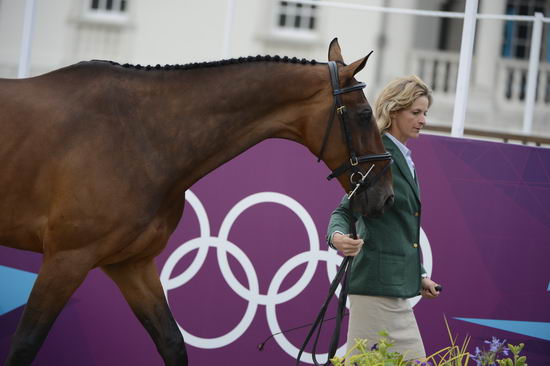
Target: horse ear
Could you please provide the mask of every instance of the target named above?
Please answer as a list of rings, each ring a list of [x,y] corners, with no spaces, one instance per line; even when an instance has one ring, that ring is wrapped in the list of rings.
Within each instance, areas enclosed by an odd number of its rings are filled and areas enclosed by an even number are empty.
[[[343,63],[344,63],[341,53],[341,51],[340,47],[338,43],[338,38],[334,38],[329,45],[328,58],[329,61],[339,61]]]
[[[355,75],[364,68],[368,59],[373,52],[372,50],[368,55],[363,58],[358,60],[346,67],[347,70],[351,72],[351,76]]]

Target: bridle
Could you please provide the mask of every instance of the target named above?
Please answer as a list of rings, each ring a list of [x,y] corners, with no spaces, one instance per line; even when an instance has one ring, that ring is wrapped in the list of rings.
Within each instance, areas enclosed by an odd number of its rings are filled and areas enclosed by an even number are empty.
[[[330,180],[339,176],[351,170],[350,181],[352,185],[356,185],[354,189],[347,194],[349,198],[372,185],[385,173],[393,161],[390,153],[386,152],[379,154],[358,155],[353,146],[348,114],[347,108],[342,102],[341,95],[347,93],[363,89],[367,85],[363,82],[359,82],[351,86],[340,88],[337,62],[329,60],[328,64],[331,80],[333,99],[332,111],[329,118],[321,149],[318,160],[321,160],[328,140],[336,112],[340,120],[344,138],[349,154],[349,159],[331,172],[327,179]],[[366,179],[369,174],[375,166],[375,162],[388,160],[390,162],[370,180]],[[359,165],[368,162],[374,162],[365,174],[359,170]]]
[[[333,61],[328,62],[331,79],[332,93],[334,97],[332,111],[328,123],[319,157],[319,162],[322,158],[336,112],[338,113],[350,158],[333,171],[326,179],[330,180],[351,170],[350,181],[355,187],[348,195],[351,207],[354,196],[358,191],[366,189],[377,181],[391,165],[393,161],[391,154],[387,152],[380,154],[371,154],[358,156],[353,147],[347,110],[340,97],[343,94],[363,89],[367,85],[362,82],[343,88],[339,88],[339,81],[337,64]],[[346,256],[343,260],[335,277],[330,286],[328,295],[308,333],[304,342],[297,356],[296,365],[299,365],[301,356],[316,330],[317,332],[313,342],[312,358],[314,365],[319,366],[316,356],[316,350],[322,324],[325,320],[325,315],[330,301],[334,295],[338,286],[341,285],[336,316],[336,322],[329,345],[329,351],[326,365],[330,365],[330,359],[335,355],[338,345],[342,321],[345,314],[345,308],[353,257]],[[366,179],[375,166],[376,161],[389,161],[371,180]],[[355,219],[350,219],[349,226],[349,232],[353,239],[357,238]],[[358,165],[367,162],[373,162],[365,173],[361,172]]]
[[[370,154],[358,156],[353,147],[347,109],[340,97],[343,94],[360,90],[366,87],[365,83],[359,82],[351,86],[340,88],[337,63],[329,60],[328,64],[330,73],[333,98],[333,104],[318,160],[322,160],[324,150],[327,143],[334,119],[337,111],[341,123],[344,139],[350,156],[348,160],[331,172],[327,179],[330,180],[351,170],[350,181],[356,187],[348,193],[350,204],[358,191],[366,189],[374,184],[383,175],[393,162],[391,154],[387,152],[380,154]],[[317,329],[317,333],[313,342],[312,358],[314,365],[319,366],[316,357],[316,350],[323,322],[330,319],[324,319],[329,304],[339,285],[341,286],[336,317],[336,324],[330,342],[327,363],[324,365],[329,365],[337,350],[342,320],[345,315],[345,308],[353,256],[345,256],[330,286],[328,294],[316,318],[308,332],[296,359],[296,365],[299,365],[301,356]],[[378,161],[390,161],[374,177],[368,180],[366,179]],[[355,217],[349,221],[350,226],[349,232],[353,238],[357,238],[355,223]],[[374,162],[364,174],[359,168],[359,163]],[[267,341],[279,333],[272,335],[259,345],[257,349],[261,351]],[[281,332],[280,333],[305,327],[301,326]]]

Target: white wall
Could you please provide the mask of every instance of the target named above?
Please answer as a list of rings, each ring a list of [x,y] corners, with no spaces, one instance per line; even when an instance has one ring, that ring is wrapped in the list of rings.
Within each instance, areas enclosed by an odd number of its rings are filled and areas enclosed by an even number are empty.
[[[418,16],[414,18],[414,32],[415,36],[412,44],[413,44],[416,49],[425,50],[433,50],[437,49],[439,37],[439,33],[441,22],[441,18],[436,17]],[[439,5],[440,1],[436,0],[419,0],[416,2],[417,9],[425,10],[438,11],[440,10]]]
[[[109,24],[86,21],[82,16],[84,7],[90,0],[36,0],[36,10],[33,45],[31,55],[31,75],[36,75],[83,60],[103,59],[147,65],[182,64],[193,62],[220,60],[223,56],[224,35],[228,0],[128,0],[129,20],[122,24]],[[273,33],[275,0],[235,0],[234,19],[230,38],[229,57],[270,54],[327,61],[328,44],[338,36],[345,61],[350,63],[375,50],[365,69],[356,78],[367,82],[366,95],[372,102],[386,81],[411,72],[411,51],[421,49],[436,49],[438,40],[439,19],[421,16],[390,14],[381,12],[319,7],[318,30],[315,38],[307,40],[277,36]],[[492,102],[496,92],[493,87],[501,34],[500,25],[490,27],[482,26],[477,29],[485,34],[478,35],[476,47],[479,60],[473,70],[471,87],[479,89],[472,92],[468,120],[481,126],[483,121],[493,121],[497,125],[502,118],[508,118],[510,127],[519,124],[513,113],[498,114],[494,109],[501,108]],[[0,0],[0,77],[15,77],[19,58],[25,0]],[[437,0],[345,0],[346,3],[402,8],[438,10],[441,2]],[[450,123],[453,105],[452,95],[445,98],[439,96],[434,106],[432,116],[437,116],[436,123]],[[458,51],[462,20],[452,20],[447,49]],[[505,0],[487,0],[481,3],[483,11],[498,12]],[[452,11],[463,11],[463,2],[456,2]],[[521,115],[522,106],[514,106],[515,110]]]
[[[36,11],[31,63],[31,75],[83,60],[94,59],[111,59],[115,61],[145,64],[170,64],[217,60],[222,58],[222,54],[227,6],[227,0],[186,1],[176,0],[128,0],[129,22],[124,25],[109,25],[86,22],[82,18],[82,8],[88,0],[36,0]],[[329,41],[338,36],[346,61],[351,62],[365,55],[371,50],[376,50],[367,69],[358,77],[373,79],[378,31],[381,13],[356,11],[331,8],[319,8],[319,37],[313,42],[302,42],[272,37],[274,2],[267,0],[235,0],[235,14],[230,41],[230,57],[268,54],[313,59],[326,62]],[[3,0],[0,6],[0,64],[9,64],[17,66],[23,20],[24,0]],[[384,0],[372,0],[369,5],[382,5]],[[364,4],[364,0],[350,0],[355,3]]]
[[[415,34],[414,29],[418,18],[412,15],[398,14],[390,14],[388,15],[387,34],[386,32],[387,42],[384,58],[383,76],[381,80],[381,85],[385,85],[389,81],[397,77],[402,76],[409,72],[410,52],[417,39],[419,36]],[[410,9],[416,8],[417,4],[417,0],[390,0],[388,4],[392,7]]]
[[[22,29],[23,25],[22,20],[25,6],[24,1],[4,0],[0,3],[0,71],[2,76],[16,75],[17,71],[17,65],[13,61],[19,59],[20,46],[19,48],[22,35]]]
[[[207,1],[193,1],[160,0],[156,1],[132,1],[135,28],[133,34],[134,40],[132,61],[136,63],[149,64],[182,64],[190,62],[205,61],[219,58],[219,53],[222,47],[225,13],[225,0]]]

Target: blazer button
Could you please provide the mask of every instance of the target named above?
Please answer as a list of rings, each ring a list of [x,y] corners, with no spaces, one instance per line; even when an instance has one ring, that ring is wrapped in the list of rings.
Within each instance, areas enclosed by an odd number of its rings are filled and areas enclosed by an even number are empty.
[[[418,244],[417,243],[413,243],[413,247],[416,248],[418,247]]]
[[[415,212],[414,215],[414,216],[418,217],[419,216],[419,212]]]

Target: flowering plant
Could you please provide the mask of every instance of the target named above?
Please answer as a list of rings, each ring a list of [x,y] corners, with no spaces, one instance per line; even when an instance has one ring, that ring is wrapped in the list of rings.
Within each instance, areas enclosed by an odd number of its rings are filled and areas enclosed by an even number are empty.
[[[523,342],[516,346],[509,344],[507,348],[505,345],[506,340],[501,341],[493,336],[491,341],[487,341],[483,342],[489,345],[489,350],[481,349],[476,347],[474,356],[472,354],[472,359],[476,362],[476,366],[498,366],[509,366],[526,366],[526,356],[518,356],[524,346]],[[501,356],[508,356],[512,352],[513,358],[504,358]]]
[[[390,366],[402,366],[410,364],[404,361],[405,356],[397,352],[390,352],[389,349],[393,346],[394,342],[389,339],[386,332],[383,331],[378,334],[382,337],[369,349],[367,349],[367,339],[355,339],[355,346],[348,350],[344,357],[334,357],[330,362],[335,366],[344,366],[344,364],[363,366],[379,365]],[[352,355],[350,355],[356,351],[359,353]]]
[[[405,354],[389,351],[394,344],[387,332],[380,332],[380,341],[368,349],[366,339],[355,339],[355,345],[342,357],[335,357],[330,360],[334,366],[354,365],[355,366],[468,366],[470,360],[474,361],[477,366],[527,366],[526,357],[518,355],[525,345],[522,343],[516,346],[509,344],[505,346],[505,340],[501,341],[494,336],[491,341],[485,341],[489,346],[488,350],[475,347],[475,354],[470,354],[467,349],[470,340],[469,336],[465,337],[462,346],[456,345],[456,338],[451,337],[451,332],[446,319],[445,321],[451,342],[451,345],[440,350],[422,360],[408,360]],[[511,351],[513,358],[508,357]]]
[[[363,339],[355,339],[356,344],[342,357],[334,357],[331,361],[334,366],[354,365],[355,366],[440,366],[447,365],[466,366],[469,358],[469,353],[457,346],[453,346],[447,347],[422,360],[408,360],[404,354],[388,350],[393,346],[394,342],[388,338],[387,332],[380,332],[381,337],[378,343],[367,349],[367,340]],[[465,360],[466,363],[461,362]]]

